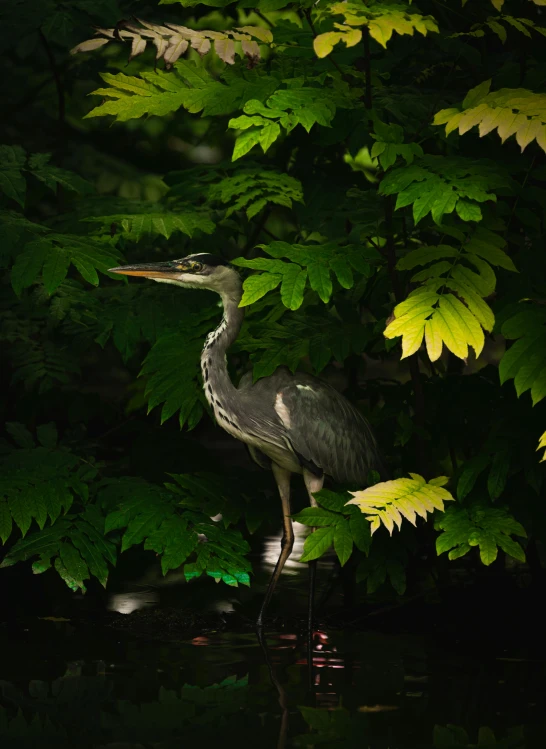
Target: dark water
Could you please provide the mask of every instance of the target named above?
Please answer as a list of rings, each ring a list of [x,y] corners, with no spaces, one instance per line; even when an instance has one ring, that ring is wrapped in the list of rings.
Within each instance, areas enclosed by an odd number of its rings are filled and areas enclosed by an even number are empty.
[[[314,631],[310,662],[304,620],[297,615],[305,609],[305,569],[294,563],[288,567],[276,605],[291,615],[268,630],[264,650],[244,613],[254,611],[262,591],[233,591],[205,580],[203,585],[182,585],[175,574],[165,587],[152,570],[139,579],[118,586],[107,600],[107,608],[125,613],[144,608],[153,626],[144,634],[69,616],[46,618],[31,616],[0,625],[0,749],[52,748],[165,749],[204,747],[353,747],[361,749],[404,749],[490,747],[538,749],[546,746],[546,649],[540,646],[546,627],[523,610],[490,611],[487,605],[452,612],[431,622],[425,609],[411,619],[402,607],[386,618],[372,617],[357,626],[320,626]],[[225,617],[190,634],[163,633],[160,617],[154,632],[154,614],[175,602],[195,610],[226,611]],[[276,540],[265,545],[259,583],[267,577]],[[325,563],[320,574],[323,588],[331,571]]]

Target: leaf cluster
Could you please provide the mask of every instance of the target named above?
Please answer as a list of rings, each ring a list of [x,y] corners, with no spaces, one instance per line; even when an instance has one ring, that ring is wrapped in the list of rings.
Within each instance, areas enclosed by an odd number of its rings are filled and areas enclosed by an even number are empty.
[[[449,559],[456,559],[465,555],[471,551],[471,547],[478,546],[482,563],[487,566],[493,563],[497,557],[499,547],[507,554],[520,561],[525,561],[525,554],[520,544],[512,538],[512,534],[526,538],[527,533],[521,524],[508,512],[502,508],[494,508],[480,503],[467,507],[458,505],[449,507],[444,514],[437,519],[436,527],[443,531],[436,539],[436,552],[441,554],[448,550]]]

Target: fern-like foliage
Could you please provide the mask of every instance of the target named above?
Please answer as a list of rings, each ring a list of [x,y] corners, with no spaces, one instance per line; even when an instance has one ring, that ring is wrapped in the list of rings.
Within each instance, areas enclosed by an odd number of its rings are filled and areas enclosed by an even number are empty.
[[[188,581],[204,573],[235,587],[240,583],[249,585],[250,564],[244,555],[248,552],[249,546],[238,531],[228,529],[213,521],[205,514],[191,509],[184,509],[184,496],[159,486],[136,479],[126,478],[107,482],[100,492],[100,500],[109,511],[106,517],[105,531],[122,530],[121,548],[122,552],[135,545],[143,543],[145,549],[154,551],[160,555],[163,573],[184,566],[184,575]],[[189,495],[189,504],[193,507],[196,500]]]
[[[411,164],[416,157],[423,157],[423,151],[420,145],[416,143],[404,143],[404,132],[401,126],[394,124],[386,124],[377,119],[374,121],[374,132],[370,135],[375,141],[371,151],[371,158],[377,158],[383,170],[386,171],[397,161],[398,157],[402,157],[407,164]]]
[[[36,389],[38,393],[42,394],[59,385],[67,385],[80,371],[78,359],[73,352],[66,350],[59,341],[42,339],[36,340],[26,338],[18,341],[9,349],[9,357],[14,370],[12,383],[22,383],[27,391]],[[44,334],[43,328],[40,333]]]
[[[248,170],[240,169],[235,176],[227,177],[210,186],[209,199],[213,202],[220,202],[227,206],[225,216],[228,217],[237,211],[244,210],[248,219],[253,218],[271,202],[291,209],[293,201],[303,202],[303,193],[302,186],[300,181],[286,174],[262,170]]]
[[[90,193],[93,189],[91,184],[74,173],[49,164],[52,155],[45,153],[39,153],[28,156],[25,150],[20,146],[0,145],[0,190],[9,198],[24,208],[28,174],[33,176],[51,190],[55,191],[58,185],[68,190],[83,194]]]
[[[189,314],[184,318],[187,324],[182,332],[167,333],[158,339],[145,359],[140,373],[146,380],[145,395],[148,405],[148,412],[162,403],[161,424],[179,411],[180,426],[187,425],[190,430],[195,427],[203,415],[205,401],[201,388],[199,377],[199,359],[203,344],[203,333],[210,328],[210,318],[215,310],[209,308],[198,314]]]
[[[106,536],[104,518],[95,506],[91,505],[80,513],[59,518],[55,523],[37,532],[28,534],[25,538],[18,540],[3,559],[0,568],[11,566],[17,563],[33,559],[32,569],[35,574],[40,574],[53,567],[69,588],[74,591],[79,590],[86,592],[85,581],[94,577],[106,588],[109,572],[109,565],[115,565],[117,557],[116,547]]]
[[[89,495],[88,482],[95,477],[96,471],[94,467],[69,451],[56,447],[57,436],[54,424],[43,425],[37,429],[38,446],[29,431],[22,424],[12,423],[7,425],[10,434],[20,449],[9,452],[2,462],[2,476],[0,486],[0,538],[4,544],[10,538],[14,524],[24,538],[33,522],[42,530],[48,521],[54,525],[60,515],[68,512],[77,498],[81,502],[87,501]]]
[[[99,282],[97,271],[103,273],[120,262],[121,256],[116,246],[116,239],[104,237],[100,240],[79,235],[50,232],[40,238],[28,242],[17,256],[11,272],[12,286],[17,295],[37,281],[39,276],[48,293],[52,294],[67,276],[70,267],[72,264],[85,280],[96,286]]]
[[[20,448],[9,453],[2,462],[2,478],[0,484],[0,539],[5,545],[15,525],[22,535],[7,552],[0,566],[5,568],[22,561],[33,560],[32,570],[37,575],[53,567],[71,589],[85,591],[85,581],[93,575],[105,587],[108,576],[108,565],[116,562],[115,545],[105,537],[104,519],[96,505],[88,504],[90,484],[98,472],[92,462],[81,458],[57,445],[57,432],[53,423],[39,426],[36,431],[38,446],[33,436],[22,424],[14,423],[6,425],[12,438]],[[39,529],[29,533],[34,522]]]
[[[482,221],[482,212],[479,204],[488,201],[496,201],[494,190],[506,195],[512,191],[506,173],[492,162],[459,158],[455,159],[438,156],[425,156],[410,166],[394,169],[381,180],[379,192],[384,195],[397,195],[396,210],[412,204],[413,217],[416,224],[430,213],[434,222],[440,224],[445,215],[455,212],[464,221]]]
[[[509,555],[520,561],[525,561],[525,554],[520,544],[510,536],[515,535],[525,538],[527,534],[522,525],[504,509],[480,504],[475,504],[467,508],[459,505],[449,507],[443,515],[437,518],[436,527],[444,532],[437,537],[436,548],[438,556],[448,550],[448,557],[453,560],[470,553],[471,547],[478,546],[482,563],[488,567],[497,557],[499,547]]]
[[[369,521],[372,535],[383,523],[391,535],[396,523],[400,531],[403,517],[415,526],[417,514],[426,519],[427,513],[431,513],[435,510],[444,511],[444,502],[454,500],[452,496],[443,486],[449,481],[449,477],[441,476],[431,480],[427,483],[421,475],[410,473],[411,479],[402,478],[379,483],[364,490],[351,493],[354,498],[347,503],[359,507]]]
[[[458,247],[446,244],[433,247],[424,247],[411,251],[398,262],[398,267],[404,270],[422,266],[429,266],[413,275],[412,280],[422,284],[394,309],[394,319],[386,328],[384,334],[388,339],[402,336],[402,358],[409,356],[420,348],[424,337],[429,358],[434,361],[440,357],[444,345],[459,358],[465,359],[468,355],[468,346],[472,347],[478,357],[485,343],[483,330],[492,331],[494,323],[494,314],[484,299],[495,291],[496,278],[492,265],[514,272],[516,269],[510,257],[504,252],[505,240],[496,233],[479,226],[470,236],[452,227],[446,227],[446,232],[459,242]]]
[[[304,544],[303,554],[300,561],[307,562],[318,558],[323,555],[332,544],[342,566],[347,562],[353,552],[353,544],[359,550],[367,554],[370,550],[371,540],[370,525],[358,509],[347,504],[348,495],[337,493],[327,490],[322,490],[314,495],[320,507],[310,507],[293,516],[294,521],[317,529],[307,537]]]
[[[121,122],[147,115],[163,116],[182,107],[192,113],[203,112],[204,116],[227,114],[242,108],[249,99],[265,100],[281,85],[280,80],[271,76],[259,75],[254,70],[236,71],[225,71],[222,77],[224,83],[214,78],[203,66],[191,61],[180,60],[174,65],[174,70],[167,74],[159,70],[142,72],[140,77],[105,73],[101,77],[111,87],[98,89],[92,93],[108,100],[88,112],[87,117],[113,115]]]
[[[457,485],[457,498],[461,503],[473,489],[480,475],[488,468],[487,489],[491,501],[495,502],[502,494],[505,488],[511,464],[511,457],[507,447],[490,453],[485,445],[483,452],[471,459],[465,462],[459,475]]]
[[[405,567],[408,559],[407,550],[405,543],[394,546],[388,537],[380,534],[372,539],[373,520],[365,516],[358,506],[348,501],[351,493],[338,493],[327,490],[322,490],[314,495],[320,506],[307,508],[293,516],[294,520],[304,525],[315,528],[314,532],[308,535],[305,541],[301,561],[306,562],[318,558],[326,553],[332,545],[342,567],[346,564],[356,548],[361,553],[357,569],[357,582],[365,582],[369,594],[373,593],[388,579],[396,592],[402,595],[406,587]],[[433,493],[434,504],[439,505],[440,492],[448,493],[433,484],[428,485],[422,480],[427,497],[406,502],[405,506],[409,508],[407,516],[415,518],[415,513],[426,515],[426,510],[431,509],[430,497]],[[370,490],[378,487],[378,493],[390,481],[382,484],[375,484]],[[378,480],[378,476],[371,472],[370,481]],[[398,497],[404,491],[398,488]]]
[[[236,52],[249,60],[251,64],[256,64],[261,55],[259,44],[253,39],[257,39],[264,43],[272,43],[273,36],[270,30],[262,27],[245,26],[222,32],[218,31],[196,30],[175,24],[158,25],[135,18],[135,23],[124,21],[118,24],[115,29],[97,29],[95,38],[84,41],[71,50],[71,54],[94,51],[112,41],[131,42],[130,60],[144,52],[149,41],[156,49],[156,60],[163,59],[168,70],[190,48],[194,50],[202,57],[210,52],[213,43],[215,52],[222,61],[230,65],[234,64]]]
[[[287,90],[277,90],[267,100],[265,104],[255,98],[250,100],[242,107],[245,114],[229,121],[228,127],[241,131],[236,140],[232,157],[233,162],[250,151],[254,145],[260,144],[264,154],[282,133],[281,127],[288,134],[298,125],[302,125],[308,133],[315,124],[329,128],[338,108],[350,108],[354,103],[342,87],[325,88],[319,84],[324,82],[324,75],[310,80],[316,85],[296,86]]]
[[[366,276],[370,274],[370,258],[376,258],[374,253],[353,245],[341,246],[334,243],[311,245],[291,245],[285,242],[276,241],[268,245],[260,245],[261,249],[275,259],[263,258],[248,260],[241,258],[234,260],[234,264],[244,267],[263,271],[258,275],[253,275],[246,279],[243,285],[244,291],[241,307],[252,304],[280,285],[282,302],[289,309],[296,310],[301,306],[307,284],[315,291],[323,302],[327,303],[332,295],[333,287],[331,274],[334,273],[341,287],[347,289],[351,288],[354,283],[353,270]],[[290,262],[285,262],[280,258],[286,258]]]
[[[530,389],[533,406],[546,397],[546,311],[537,305],[526,304],[519,307],[525,307],[518,311],[504,322],[501,329],[505,338],[515,341],[506,352],[502,358],[499,367],[500,382],[503,383],[510,379],[514,379],[514,384],[518,397]]]
[[[389,3],[373,0],[368,3],[352,1],[333,4],[323,11],[319,11],[319,17],[332,16],[343,16],[344,23],[335,22],[335,26],[338,30],[319,34],[314,41],[314,48],[318,57],[322,58],[330,54],[336,44],[342,42],[348,47],[353,47],[361,41],[363,32],[360,27],[365,27],[367,33],[385,49],[394,32],[400,35],[413,35],[415,30],[425,36],[430,32],[438,32],[438,27],[435,20],[431,17],[409,12],[411,6],[403,3]]]
[[[124,214],[89,217],[85,221],[98,223],[106,230],[111,231],[113,225],[120,227],[122,236],[131,241],[138,241],[146,234],[162,236],[169,240],[174,232],[180,232],[191,238],[197,231],[209,234],[214,233],[215,225],[206,214],[195,211],[175,213],[164,212],[128,215]]]
[[[496,129],[502,142],[514,135],[522,151],[534,140],[546,152],[546,95],[523,89],[501,89],[495,92],[490,92],[491,78],[470,91],[465,98],[461,108],[452,108],[441,110],[435,115],[434,125],[446,124],[446,135],[457,129],[461,135],[478,125],[480,138]]]
[[[516,18],[509,15],[503,14],[501,15],[488,17],[484,23],[477,23],[472,25],[470,32],[462,32],[452,35],[453,38],[464,36],[468,36],[478,38],[482,37],[491,32],[497,36],[503,45],[506,43],[508,36],[508,30],[511,27],[528,38],[532,38],[534,32],[546,37],[546,28],[536,25],[533,20],[524,18]],[[502,4],[502,0],[495,0],[496,3]]]
[[[274,307],[271,313],[272,320],[261,320],[255,323],[251,319],[242,331],[236,346],[250,353],[250,359],[253,365],[253,375],[255,380],[270,375],[280,366],[286,366],[294,373],[301,360],[308,356],[315,374],[319,374],[333,358],[340,363],[344,361],[350,353],[361,355],[371,336],[370,328],[357,321],[346,321],[344,327],[345,333],[343,337],[339,336],[339,322],[334,313],[329,312],[323,316],[292,315],[277,319],[286,309],[279,305]]]

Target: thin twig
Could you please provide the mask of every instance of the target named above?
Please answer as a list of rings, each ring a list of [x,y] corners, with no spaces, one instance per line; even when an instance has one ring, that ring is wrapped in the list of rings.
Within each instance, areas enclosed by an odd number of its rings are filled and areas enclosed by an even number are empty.
[[[366,109],[371,110],[372,108],[372,96],[371,73],[371,60],[369,38],[369,31],[367,27],[363,27],[364,60],[365,85],[364,102]]]
[[[60,124],[64,126],[65,120],[65,103],[64,88],[53,53],[46,38],[41,29],[39,29],[39,37],[46,53],[56,86],[58,102],[58,119]]]
[[[426,468],[426,450],[422,432],[425,428],[425,401],[418,360],[414,353],[408,360],[414,395],[414,408],[416,425],[420,431],[415,434],[416,440],[419,469],[423,475],[428,476],[428,472]],[[403,301],[403,294],[398,273],[396,269],[396,257],[394,241],[393,218],[393,204],[391,196],[386,196],[385,201],[385,217],[386,243],[383,253],[387,261],[388,270],[395,298],[398,303]]]
[[[62,137],[65,127],[65,98],[63,82],[52,51],[46,38],[41,29],[38,30],[39,37],[44,48],[54,79],[57,92],[58,104],[59,135]],[[64,209],[64,189],[59,182],[56,187],[57,207],[59,214],[63,213]]]
[[[264,210],[251,235],[243,251],[244,256],[246,257],[248,253],[253,250],[258,239],[260,234],[264,228],[271,213],[271,207],[269,206]]]
[[[275,23],[267,18],[258,8],[254,8],[254,12],[265,22],[271,27],[275,27]]]
[[[311,18],[311,11],[305,9],[304,14],[308,23],[310,27],[314,38],[318,36]],[[330,62],[343,77],[343,72],[332,56],[328,54],[327,58]]]
[[[437,106],[443,91],[445,91],[450,78],[455,69],[455,68],[460,57],[460,53],[453,62],[445,77],[441,87],[438,91],[432,104],[428,111],[426,116],[420,123],[418,127],[412,135],[408,138],[408,143],[413,142],[416,137],[421,134],[422,130],[429,122]],[[422,138],[419,143],[426,139],[427,138]]]
[[[516,198],[514,202],[510,216],[508,220],[504,236],[506,238],[513,217],[518,204],[520,198],[534,165],[536,158],[536,153],[532,159],[529,167],[526,172],[523,182]]]

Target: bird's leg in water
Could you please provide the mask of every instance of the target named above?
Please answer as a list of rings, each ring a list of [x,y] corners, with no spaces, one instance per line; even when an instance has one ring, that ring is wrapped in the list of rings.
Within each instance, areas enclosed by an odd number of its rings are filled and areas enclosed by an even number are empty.
[[[308,619],[307,623],[308,635],[308,661],[310,685],[311,687],[313,648],[313,628],[314,608],[315,586],[317,562],[316,560],[309,561],[309,587],[308,610]],[[309,497],[310,503],[312,507],[317,507],[318,503],[312,494],[319,491],[323,488],[324,478],[316,476],[304,468],[303,475],[305,484]],[[312,528],[313,533],[316,528]]]
[[[277,743],[277,749],[285,749],[288,732],[289,717],[288,703],[286,691],[277,677],[273,664],[270,658],[265,638],[262,629],[258,628],[257,633],[258,641],[263,653],[264,657],[269,673],[271,681],[277,691],[279,704],[281,708],[281,721]]]
[[[276,585],[286,561],[290,555],[294,544],[294,535],[292,521],[290,516],[291,512],[290,507],[290,484],[291,472],[280,467],[273,463],[272,469],[278,488],[282,506],[283,518],[283,534],[281,542],[281,551],[267,590],[258,618],[257,623],[258,628],[263,627],[263,620],[266,609],[270,601]]]

